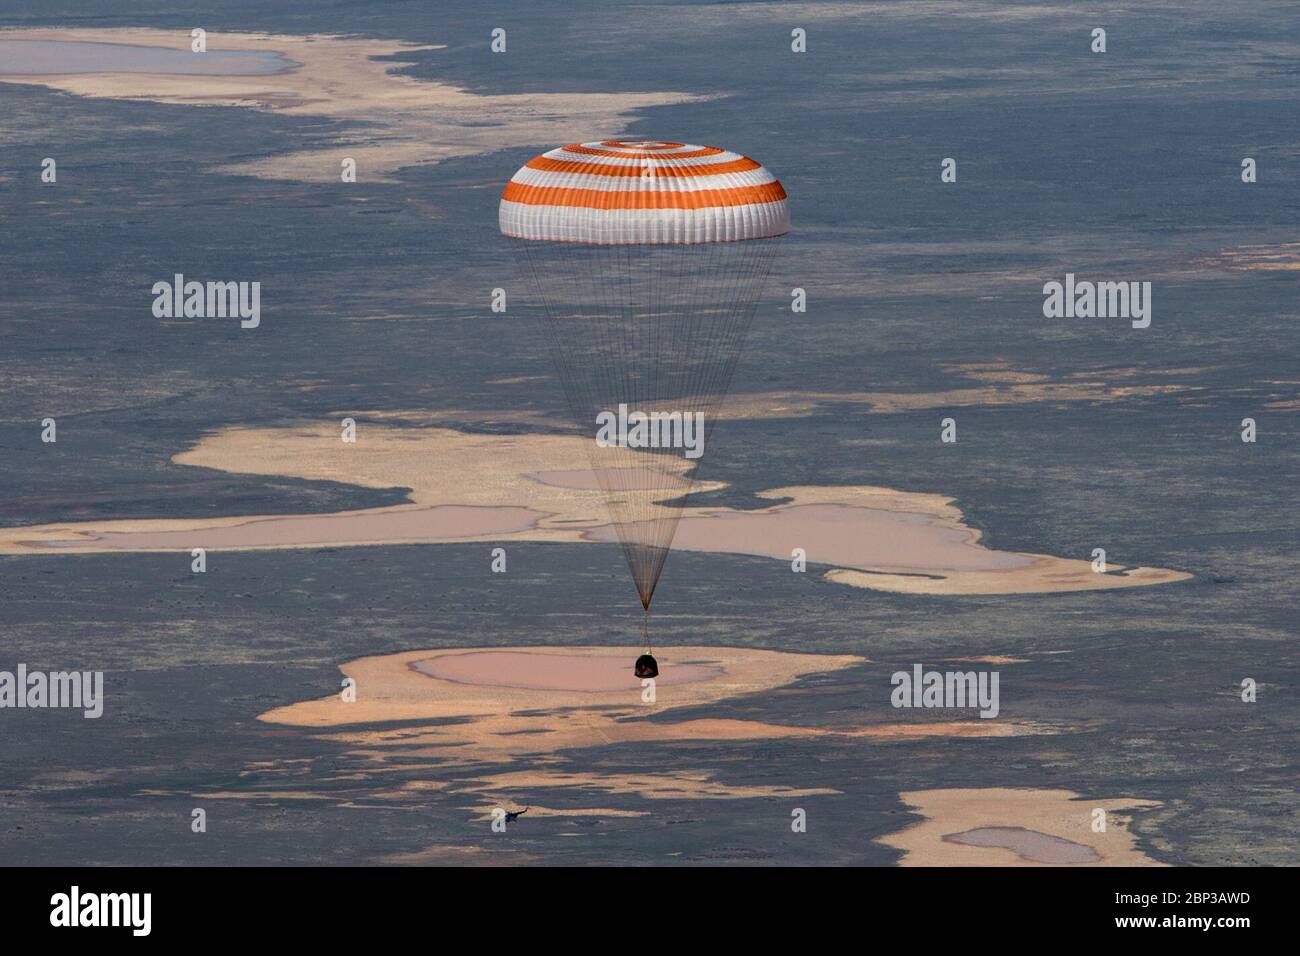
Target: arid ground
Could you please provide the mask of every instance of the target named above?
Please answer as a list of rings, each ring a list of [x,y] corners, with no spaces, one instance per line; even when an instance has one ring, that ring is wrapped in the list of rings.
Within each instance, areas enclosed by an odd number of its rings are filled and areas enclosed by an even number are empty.
[[[476,4],[436,16],[393,1],[328,8],[273,2],[199,5],[0,2],[0,669],[103,671],[105,713],[0,707],[0,863],[1175,865],[1297,862],[1296,540],[1300,167],[1293,111],[1300,24],[1283,3],[1159,3],[1105,11],[1108,53],[1089,52],[1094,8],[1071,3]],[[600,492],[573,431],[529,294],[495,228],[500,185],[530,156],[562,142],[634,135],[718,144],[761,158],[789,191],[793,226],[774,268],[650,615],[662,673],[651,698],[632,674],[643,618]],[[154,316],[151,286],[175,276],[262,283],[262,322]],[[1043,285],[1067,276],[1152,283],[1153,320],[1044,318]],[[999,674],[1000,710],[895,707],[893,674],[924,669]],[[196,26],[207,30],[210,69],[177,66]],[[529,810],[496,833],[495,810]],[[488,51],[493,27],[507,30],[507,52]],[[793,28],[807,30],[808,53],[790,52]],[[957,158],[957,182],[940,182],[943,158]],[[511,294],[505,314],[490,310],[494,288]]]

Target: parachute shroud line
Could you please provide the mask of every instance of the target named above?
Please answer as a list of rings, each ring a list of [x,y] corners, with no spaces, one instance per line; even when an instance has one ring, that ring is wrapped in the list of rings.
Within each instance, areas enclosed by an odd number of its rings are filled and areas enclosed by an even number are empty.
[[[544,312],[547,338],[572,417],[580,430],[593,436],[586,444],[643,607],[643,635],[649,648],[648,611],[683,510],[733,374],[776,250],[775,239],[789,231],[786,193],[777,179],[756,161],[716,148],[661,141],[605,141],[564,146],[536,157],[518,171],[504,190],[499,212],[500,230],[510,238]],[[628,421],[654,421],[641,442],[596,443],[597,416],[619,412],[620,438]],[[690,450],[664,436],[694,438],[700,445]],[[699,435],[691,436],[690,425],[701,423]]]

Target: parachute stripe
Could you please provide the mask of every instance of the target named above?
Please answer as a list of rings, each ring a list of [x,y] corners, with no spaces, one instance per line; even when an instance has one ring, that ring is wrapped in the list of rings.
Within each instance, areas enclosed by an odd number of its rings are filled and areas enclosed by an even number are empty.
[[[676,142],[636,141],[629,142],[621,141],[604,141],[600,145],[613,148],[623,148],[651,150],[670,150],[686,148],[685,144]]]
[[[500,205],[500,227],[503,234],[515,238],[547,241],[625,245],[640,244],[719,243],[780,236],[790,230],[785,200],[775,203],[714,208],[703,210],[664,209],[629,210],[597,210],[588,208],[526,205],[504,201]]]
[[[545,155],[532,159],[524,168],[555,173],[571,173],[615,177],[644,177],[646,168],[640,163],[618,164],[599,163],[591,161],[569,161],[552,159]],[[762,169],[760,164],[745,156],[738,159],[724,162],[681,166],[667,165],[657,165],[650,167],[654,175],[675,178],[706,176]]]
[[[722,189],[706,189],[690,191],[662,190],[610,190],[531,186],[512,181],[505,188],[502,200],[529,205],[544,205],[601,209],[696,209],[776,202],[786,198],[786,193],[778,180],[763,185]]]
[[[720,155],[723,151],[712,147],[690,147],[685,151],[660,152],[647,150],[619,150],[604,148],[599,144],[573,144],[561,148],[564,153],[597,156],[644,158],[657,158],[661,156],[670,156],[674,158],[695,158]]]
[[[601,168],[624,167],[643,169],[649,166],[658,170],[669,168],[682,168],[699,165],[719,165],[747,158],[733,152],[721,151],[705,156],[690,156],[683,154],[649,153],[634,154],[626,153],[594,156],[567,152],[563,148],[546,152],[538,159],[590,163]]]
[[[662,194],[673,193],[694,195],[721,190],[766,186],[777,182],[770,172],[762,168],[741,172],[692,177],[674,182],[662,183],[654,182],[655,176],[639,175],[611,177],[581,173],[553,173],[525,167],[518,171],[512,181],[513,187],[532,187],[556,190],[557,194],[573,190],[586,190],[602,192],[625,192],[638,191],[650,194]],[[571,205],[567,200],[548,204]]]

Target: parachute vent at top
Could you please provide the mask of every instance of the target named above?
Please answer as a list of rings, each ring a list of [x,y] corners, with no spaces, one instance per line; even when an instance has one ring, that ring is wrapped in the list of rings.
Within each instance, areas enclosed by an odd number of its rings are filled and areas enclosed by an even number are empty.
[[[539,155],[518,170],[505,187],[499,209],[500,231],[517,239],[616,245],[711,243],[770,238],[785,234],[789,228],[786,194],[779,181],[757,161],[718,148],[659,141],[604,141],[563,146]]]

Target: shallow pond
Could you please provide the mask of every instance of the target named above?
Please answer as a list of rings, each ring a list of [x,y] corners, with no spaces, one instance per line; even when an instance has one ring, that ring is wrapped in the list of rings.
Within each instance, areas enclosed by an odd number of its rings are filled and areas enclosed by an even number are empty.
[[[278,53],[257,51],[217,51],[195,53],[186,48],[176,49],[143,45],[53,40],[0,40],[0,75],[58,75],[92,73],[154,73],[184,75],[261,75],[277,73],[292,67],[295,63]]]

